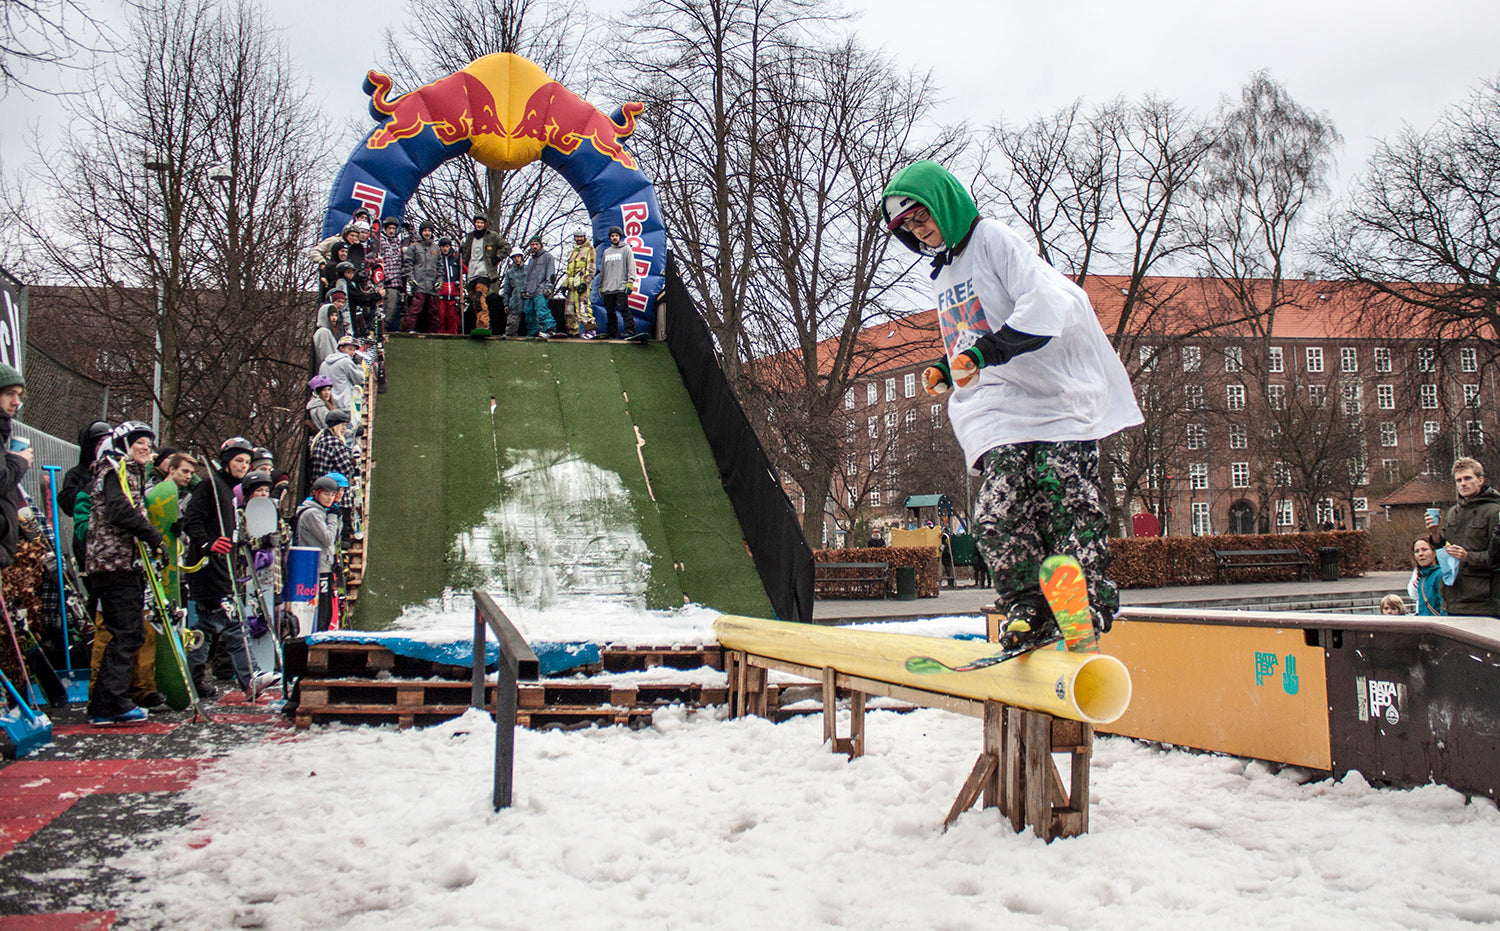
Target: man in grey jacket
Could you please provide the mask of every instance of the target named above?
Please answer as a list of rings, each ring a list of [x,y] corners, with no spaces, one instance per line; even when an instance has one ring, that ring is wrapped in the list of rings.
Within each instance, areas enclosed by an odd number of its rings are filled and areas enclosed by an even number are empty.
[[[554,257],[543,249],[543,241],[539,235],[533,235],[528,244],[528,254],[521,285],[521,296],[526,318],[526,335],[546,339],[553,335],[556,325],[547,301],[553,291],[556,274],[556,262]]]
[[[419,238],[405,249],[403,255],[404,272],[411,291],[405,312],[400,322],[399,330],[428,332],[431,327],[430,311],[435,313],[439,286],[441,252],[435,238],[433,224],[424,221],[419,228]]]
[[[629,294],[637,287],[634,254],[630,247],[622,242],[623,232],[619,226],[613,226],[608,231],[609,246],[600,248],[597,266],[598,289],[606,312],[606,338],[613,339],[621,332],[617,328],[617,314],[622,323],[624,337],[631,338],[636,335],[635,320],[628,303]]]
[[[354,357],[358,354],[358,347],[353,337],[345,336],[338,341],[338,350],[326,357],[321,364],[319,374],[329,379],[332,384],[335,407],[347,411],[352,410],[352,392],[355,385],[362,386],[365,382],[363,369]]]

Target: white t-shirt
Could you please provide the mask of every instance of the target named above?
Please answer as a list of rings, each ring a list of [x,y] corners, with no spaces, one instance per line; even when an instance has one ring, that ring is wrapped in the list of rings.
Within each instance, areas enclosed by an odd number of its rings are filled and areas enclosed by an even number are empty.
[[[999,445],[1038,441],[1056,442],[1098,440],[1143,422],[1126,370],[1103,331],[1083,290],[1049,265],[1016,233],[997,220],[981,219],[963,251],[941,270],[934,283],[942,341],[949,361],[988,333],[997,332],[1006,324],[1025,334],[1053,337],[1043,348],[1015,356],[1009,363],[984,367],[974,385],[950,393],[949,418],[971,467],[987,451]]]

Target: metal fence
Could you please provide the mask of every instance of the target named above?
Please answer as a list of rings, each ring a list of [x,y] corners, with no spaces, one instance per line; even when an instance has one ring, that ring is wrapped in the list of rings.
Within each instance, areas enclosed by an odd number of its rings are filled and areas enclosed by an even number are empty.
[[[25,359],[26,400],[18,416],[19,420],[43,432],[59,438],[74,438],[82,427],[96,420],[105,419],[109,397],[109,386],[76,371],[57,361],[28,341]]]

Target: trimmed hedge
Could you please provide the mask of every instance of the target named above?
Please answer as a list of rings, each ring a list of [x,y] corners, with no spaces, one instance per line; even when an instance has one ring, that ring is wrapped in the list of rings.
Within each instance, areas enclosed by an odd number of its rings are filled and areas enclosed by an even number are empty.
[[[890,568],[887,577],[887,598],[896,595],[896,567],[910,567],[916,568],[916,592],[919,597],[938,598],[940,578],[940,561],[936,550],[930,547],[863,547],[857,548],[813,550],[815,563],[874,562],[886,562]]]
[[[1298,549],[1312,566],[1315,578],[1320,566],[1319,547],[1336,547],[1341,551],[1340,572],[1342,577],[1360,577],[1373,566],[1370,537],[1367,531],[1330,531],[1272,535],[1221,535],[1190,537],[1149,537],[1115,538],[1110,539],[1111,563],[1107,574],[1121,588],[1145,588],[1218,583],[1218,574],[1212,550]],[[1230,578],[1235,582],[1282,581],[1289,577],[1288,569],[1238,569]]]

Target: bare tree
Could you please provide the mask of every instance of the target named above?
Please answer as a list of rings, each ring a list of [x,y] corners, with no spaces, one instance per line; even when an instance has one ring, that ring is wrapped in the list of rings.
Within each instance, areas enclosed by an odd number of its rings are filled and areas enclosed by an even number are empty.
[[[892,238],[880,224],[879,197],[891,174],[914,160],[956,150],[962,131],[950,129],[921,144],[915,138],[934,96],[927,75],[897,75],[886,60],[847,40],[836,46],[789,51],[774,70],[761,76],[769,119],[761,128],[759,164],[766,186],[756,208],[761,212],[752,262],[762,273],[748,293],[743,342],[759,354],[791,363],[758,365],[754,384],[742,384],[742,396],[762,395],[784,412],[775,425],[788,456],[783,466],[807,494],[804,529],[813,540],[823,526],[823,507],[842,454],[837,430],[845,393],[856,380],[906,357],[914,347],[930,345],[932,335],[901,326],[902,338],[874,344],[858,337],[871,322],[894,317],[902,308],[892,297],[903,292],[907,262],[884,262]]]
[[[79,52],[102,52],[113,37],[107,26],[94,16],[82,0],[5,0],[0,5],[0,98],[16,87],[41,92],[43,87],[31,82],[26,75],[34,67],[58,67],[75,70],[85,67],[78,58]]]
[[[312,311],[301,289],[297,254],[313,225],[313,204],[325,170],[316,113],[308,107],[284,46],[258,6],[246,1],[227,6],[203,0],[137,6],[124,55],[86,96],[70,101],[76,128],[62,150],[39,157],[36,177],[7,191],[8,208],[23,236],[16,259],[34,281],[72,285],[85,297],[69,323],[82,328],[74,345],[53,348],[76,367],[137,397],[153,397],[154,365],[160,363],[161,440],[180,445],[191,439],[207,447],[227,432],[246,432],[257,418],[257,440],[270,446],[297,432]],[[47,190],[49,200],[28,203],[23,191]]]
[[[1262,357],[1268,352],[1278,310],[1288,300],[1284,286],[1287,263],[1307,205],[1326,191],[1334,147],[1343,142],[1329,116],[1302,108],[1266,71],[1254,73],[1242,91],[1239,106],[1231,108],[1227,100],[1220,113],[1218,134],[1208,154],[1206,178],[1199,187],[1199,201],[1191,225],[1203,275],[1221,281],[1232,297],[1227,325],[1245,324],[1261,342]]]
[[[1446,109],[1434,128],[1422,134],[1407,126],[1394,141],[1379,145],[1346,207],[1330,220],[1317,255],[1336,275],[1417,309],[1422,332],[1449,337],[1488,336],[1500,328],[1500,79],[1489,79],[1467,101]]]
[[[717,343],[721,364],[732,384],[741,386],[741,364],[759,354],[746,333],[752,287],[763,270],[757,262],[767,185],[764,138],[773,118],[772,103],[762,84],[764,76],[785,73],[784,61],[794,59],[810,28],[830,17],[816,0],[657,0],[634,7],[619,26],[614,67],[645,106],[634,142],[649,175],[653,178],[674,249],[695,259],[682,265],[686,281]]]
[[[535,63],[554,79],[583,95],[590,84],[591,46],[587,10],[574,0],[485,0],[457,5],[408,0],[400,32],[387,30],[385,42],[392,77],[408,90],[459,70],[478,58],[495,53],[514,53]],[[488,168],[471,159],[451,159],[423,180],[410,206],[444,233],[457,237],[467,231],[467,218],[481,213],[488,217],[490,227],[512,243],[582,212],[577,196],[557,173],[539,162],[514,171]]]

